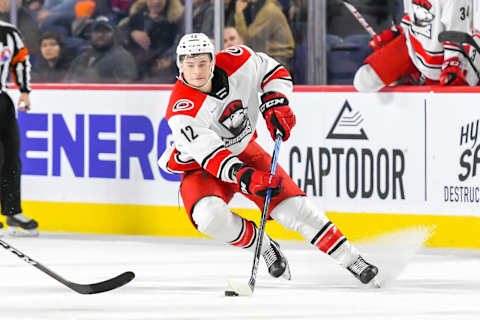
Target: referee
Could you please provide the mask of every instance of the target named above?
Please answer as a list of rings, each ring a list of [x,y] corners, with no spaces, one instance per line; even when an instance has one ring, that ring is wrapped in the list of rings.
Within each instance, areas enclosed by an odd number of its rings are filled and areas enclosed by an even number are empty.
[[[13,235],[23,235],[38,236],[38,222],[23,215],[21,205],[21,192],[20,187],[21,171],[19,130],[16,117],[15,106],[6,91],[9,72],[20,89],[21,94],[17,104],[18,110],[24,112],[29,110],[30,104],[29,92],[30,72],[31,67],[28,50],[25,45],[23,37],[17,28],[13,25],[0,21],[0,191],[1,213],[6,216],[6,222]],[[0,222],[0,228],[4,227]]]

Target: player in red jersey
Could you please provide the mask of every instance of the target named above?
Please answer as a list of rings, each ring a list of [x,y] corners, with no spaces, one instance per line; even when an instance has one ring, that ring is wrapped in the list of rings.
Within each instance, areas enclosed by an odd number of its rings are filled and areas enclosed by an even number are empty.
[[[254,250],[257,238],[257,226],[229,210],[228,203],[238,191],[262,208],[267,187],[272,189],[272,198],[269,209],[269,218],[274,219],[288,229],[298,232],[315,247],[327,254],[348,270],[363,283],[369,283],[378,273],[377,267],[366,262],[340,231],[305,195],[281,167],[273,177],[268,171],[272,157],[255,142],[255,130],[258,118],[261,113],[274,140],[276,131],[280,132],[284,141],[290,137],[290,133],[296,122],[295,116],[289,106],[289,97],[292,92],[292,79],[287,70],[272,58],[263,53],[255,52],[245,46],[232,46],[215,55],[213,46],[206,35],[199,33],[185,35],[180,41],[177,50],[177,63],[180,73],[172,92],[166,114],[175,143],[159,158],[159,165],[167,172],[182,173],[181,192],[184,205],[192,223],[201,232],[231,245]],[[261,252],[266,261],[271,276],[290,279],[290,272],[287,260],[274,240],[265,235],[262,245]]]
[[[480,34],[474,29],[472,0],[404,0],[405,14],[400,25],[392,27],[375,36],[369,44],[375,51],[365,61],[365,65],[359,68],[354,79],[354,85],[358,91],[367,92],[379,90],[384,87],[403,83],[425,85],[477,85],[479,80],[472,64],[480,70],[480,59],[477,52],[468,45],[464,46],[469,57],[465,57],[456,45],[448,42],[440,42],[438,38],[441,31],[460,31],[470,34],[480,45]]]

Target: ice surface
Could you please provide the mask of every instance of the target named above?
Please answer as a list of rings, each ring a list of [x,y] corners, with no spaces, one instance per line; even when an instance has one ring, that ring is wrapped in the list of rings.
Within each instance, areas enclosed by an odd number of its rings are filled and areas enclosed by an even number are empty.
[[[200,239],[43,233],[40,238],[2,238],[7,242],[69,280],[81,283],[101,281],[128,270],[136,272],[136,278],[124,287],[110,292],[87,296],[80,295],[70,290],[5,250],[0,250],[0,320],[44,319],[87,320],[208,319],[329,319],[419,319],[479,319],[480,315],[480,251],[453,249],[422,249],[425,233],[421,230],[408,230],[396,234],[384,236],[357,245],[367,258],[379,265],[386,285],[380,289],[369,288],[361,285],[353,276],[306,243],[290,241],[280,242],[289,260],[292,271],[292,280],[274,279],[268,275],[264,262],[260,262],[255,293],[250,297],[224,297],[227,279],[247,282],[250,274],[253,253],[224,245],[209,239]]]

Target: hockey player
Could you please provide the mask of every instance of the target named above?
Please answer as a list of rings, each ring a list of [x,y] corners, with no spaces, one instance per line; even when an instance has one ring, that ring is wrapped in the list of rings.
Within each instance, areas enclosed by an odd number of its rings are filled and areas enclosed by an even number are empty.
[[[296,120],[289,106],[289,100],[292,90],[292,78],[285,68],[266,54],[255,52],[245,46],[233,46],[215,55],[214,48],[207,36],[198,32],[182,36],[177,48],[177,65],[180,72],[170,97],[165,117],[171,127],[174,143],[159,159],[159,164],[164,171],[182,174],[180,191],[185,208],[193,225],[201,232],[233,246],[254,250],[258,232],[255,224],[230,211],[227,205],[238,191],[262,208],[267,187],[272,189],[272,197],[268,215],[287,228],[298,232],[314,246],[331,257],[348,270],[363,283],[369,283],[377,275],[378,269],[364,260],[359,253],[337,228],[305,195],[281,167],[273,177],[268,171],[272,157],[255,142],[257,121],[261,112],[273,139],[278,129],[284,141],[288,139]],[[290,272],[287,260],[274,240],[265,234],[261,250],[271,276],[290,279]]]
[[[473,32],[472,11],[472,0],[404,0],[405,13],[401,25],[393,27],[375,36],[369,44],[375,51],[365,60],[366,64],[359,68],[354,79],[354,85],[357,90],[367,92],[376,91],[386,86],[405,83],[410,84],[431,85],[435,84],[446,85],[476,85],[479,80],[468,60],[470,58],[476,66],[480,66],[480,58],[468,45],[466,49],[471,57],[464,57],[456,46],[447,42],[438,42],[438,36],[442,31],[449,30],[468,32],[478,39],[479,35]]]
[[[22,36],[16,27],[10,24],[0,21],[0,57],[1,61],[0,66],[0,147],[0,189],[1,211],[7,217],[6,222],[11,229],[13,234],[28,235],[38,235],[37,228],[38,224],[35,220],[23,215],[21,205],[21,197],[20,182],[21,178],[20,143],[19,130],[16,118],[15,106],[6,91],[7,87],[8,73],[10,70],[14,79],[18,85],[21,93],[17,104],[20,111],[28,111],[30,104],[29,92],[30,68],[29,55]],[[0,223],[0,228],[4,227]]]

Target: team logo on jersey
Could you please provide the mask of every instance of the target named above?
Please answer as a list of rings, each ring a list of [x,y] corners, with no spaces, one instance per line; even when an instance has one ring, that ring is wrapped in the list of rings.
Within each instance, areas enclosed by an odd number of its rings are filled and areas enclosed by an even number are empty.
[[[12,51],[7,47],[5,47],[1,50],[0,55],[0,61],[3,63],[8,62],[10,59],[12,55]]]
[[[191,101],[187,99],[181,99],[174,104],[173,109],[172,107],[173,112],[177,112],[189,110],[194,108],[194,103]]]
[[[431,39],[432,22],[435,18],[435,15],[430,12],[432,5],[428,0],[412,0],[413,10],[413,20],[412,31],[416,33],[416,34],[420,34],[430,39]]]
[[[243,51],[244,50],[240,47],[236,46],[232,46],[224,50],[226,52],[232,55],[238,56],[242,55]]]
[[[243,105],[241,100],[234,100],[228,104],[219,119],[219,122],[229,131],[233,134],[234,138],[223,138],[226,147],[230,146],[239,142],[246,136],[252,132],[252,130],[249,119],[247,115],[247,109]]]

